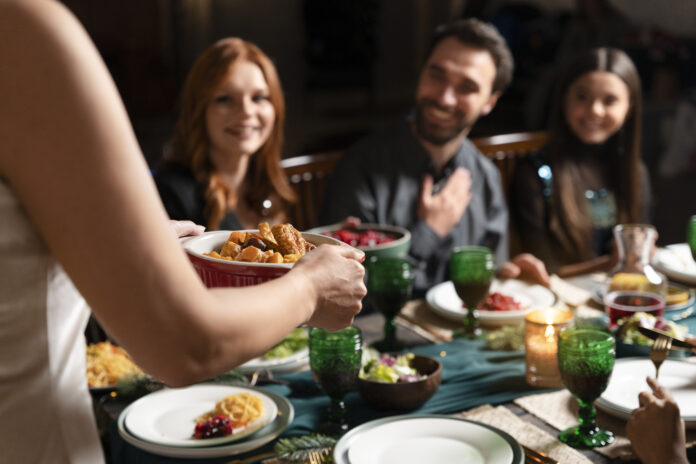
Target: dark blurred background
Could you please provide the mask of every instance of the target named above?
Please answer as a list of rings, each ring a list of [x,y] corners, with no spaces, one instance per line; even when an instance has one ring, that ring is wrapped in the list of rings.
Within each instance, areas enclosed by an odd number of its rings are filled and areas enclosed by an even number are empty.
[[[543,128],[548,94],[555,65],[576,48],[610,45],[624,49],[634,59],[643,80],[644,102],[643,155],[652,175],[654,197],[653,222],[658,228],[661,244],[684,242],[687,217],[696,213],[696,3],[692,0],[507,0],[100,0],[62,0],[82,22],[99,49],[121,93],[143,151],[150,165],[157,164],[176,120],[179,91],[189,69],[198,54],[219,37],[238,36],[257,44],[274,60],[284,88],[287,105],[286,141],[284,152],[288,156],[345,148],[360,136],[388,124],[408,111],[430,33],[436,25],[458,18],[476,17],[493,22],[507,39],[517,62],[513,83],[491,114],[478,122],[471,135],[476,136]]]

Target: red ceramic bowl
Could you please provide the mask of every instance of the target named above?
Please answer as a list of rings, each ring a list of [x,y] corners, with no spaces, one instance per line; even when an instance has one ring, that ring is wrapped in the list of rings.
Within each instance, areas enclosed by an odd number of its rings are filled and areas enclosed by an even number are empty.
[[[182,239],[182,244],[195,269],[207,287],[238,287],[256,285],[281,276],[288,272],[293,267],[292,263],[284,264],[252,263],[223,260],[204,255],[214,250],[219,251],[232,231],[209,231],[201,235]],[[323,235],[303,232],[302,235],[304,239],[315,245],[327,244],[344,245],[339,241]],[[248,230],[247,232],[258,232],[258,230]]]

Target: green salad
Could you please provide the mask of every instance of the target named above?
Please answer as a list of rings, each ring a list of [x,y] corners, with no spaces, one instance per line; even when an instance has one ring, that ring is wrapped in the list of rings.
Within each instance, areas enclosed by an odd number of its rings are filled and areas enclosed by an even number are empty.
[[[359,374],[360,378],[365,380],[383,383],[405,383],[414,382],[425,378],[428,376],[419,374],[418,371],[410,366],[411,361],[414,356],[413,352],[397,356],[393,356],[386,353],[381,354],[376,350],[372,348],[363,349],[362,367]]]
[[[674,322],[660,319],[650,314],[642,312],[637,312],[629,317],[620,319],[616,322],[618,327],[616,334],[617,339],[626,344],[644,345],[647,346],[652,345],[653,341],[639,332],[639,327],[652,328],[660,330],[665,332],[671,336],[681,339],[687,334],[688,328],[684,326],[679,325]]]
[[[308,346],[308,333],[306,329],[302,328],[296,328],[287,337],[269,350],[263,355],[263,359],[267,360],[287,357],[300,350]]]

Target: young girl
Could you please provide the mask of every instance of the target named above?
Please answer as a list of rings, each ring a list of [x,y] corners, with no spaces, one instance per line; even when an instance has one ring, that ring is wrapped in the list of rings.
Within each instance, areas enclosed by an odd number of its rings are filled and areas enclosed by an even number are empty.
[[[166,162],[156,171],[155,180],[166,209],[172,219],[189,219],[210,229],[239,229],[256,228],[260,221],[275,223],[285,220],[286,204],[295,201],[295,195],[280,165],[283,124],[285,115],[283,94],[276,71],[270,59],[257,46],[237,38],[226,38],[215,43],[197,59],[188,77],[183,90],[180,115]]]
[[[640,155],[641,89],[639,76],[633,63],[623,51],[611,48],[599,48],[583,52],[567,64],[558,81],[550,112],[549,141],[545,150],[521,163],[514,179],[511,200],[523,249],[541,258],[550,270],[565,275],[583,272],[608,265],[612,247],[612,227],[617,223],[647,222],[650,193],[649,179]]]

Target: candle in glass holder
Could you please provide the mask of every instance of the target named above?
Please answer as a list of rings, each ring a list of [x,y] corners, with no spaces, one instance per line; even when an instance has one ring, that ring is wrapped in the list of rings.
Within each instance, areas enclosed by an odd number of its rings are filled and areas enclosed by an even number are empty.
[[[557,360],[557,334],[563,328],[571,324],[573,317],[572,312],[555,308],[544,308],[529,312],[525,317],[526,380],[528,384],[541,387],[562,387],[562,383]]]

